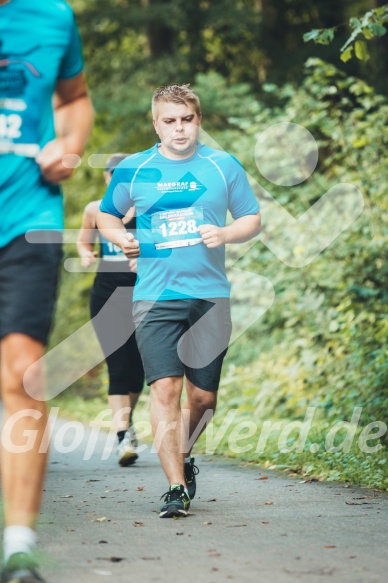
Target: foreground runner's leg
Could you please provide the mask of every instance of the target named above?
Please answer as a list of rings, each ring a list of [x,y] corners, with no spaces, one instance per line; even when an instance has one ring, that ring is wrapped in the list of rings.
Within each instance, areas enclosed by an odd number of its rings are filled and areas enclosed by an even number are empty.
[[[165,503],[161,509],[160,517],[186,516],[190,505],[190,500],[187,492],[184,474],[182,454],[182,425],[180,401],[183,381],[183,377],[166,377],[154,381],[151,385],[151,422],[154,440],[154,447],[158,453],[161,464],[170,485],[169,491],[164,494]]]
[[[197,387],[186,378],[186,399],[182,406],[183,419],[185,424],[184,433],[187,444],[184,444],[184,469],[185,479],[190,499],[194,498],[196,491],[196,476],[199,472],[198,468],[194,465],[195,459],[191,457],[191,452],[194,445],[199,436],[204,430],[214,414],[217,402],[217,391],[206,391]]]
[[[27,394],[23,384],[24,376],[28,368],[44,355],[44,345],[27,335],[14,333],[6,336],[1,340],[0,351],[2,396],[5,410],[4,421],[5,426],[2,433],[2,450],[1,459],[5,520],[7,527],[4,534],[4,562],[15,563],[15,558],[20,558],[24,568],[31,560],[27,557],[34,552],[35,540],[34,530],[40,507],[47,459],[48,444],[42,444],[43,453],[39,452],[48,419],[48,415],[45,402],[33,398],[43,399],[44,383],[43,370],[35,368],[29,374],[34,376],[28,379],[31,394]],[[26,440],[26,435],[34,436],[32,441]],[[31,581],[39,581],[39,577],[35,574]],[[13,449],[20,448],[21,451],[9,451]]]

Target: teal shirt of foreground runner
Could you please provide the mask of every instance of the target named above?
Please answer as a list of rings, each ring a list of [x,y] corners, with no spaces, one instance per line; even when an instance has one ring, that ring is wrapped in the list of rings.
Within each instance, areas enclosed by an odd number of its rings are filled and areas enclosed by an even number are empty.
[[[225,274],[225,246],[209,249],[202,242],[196,228],[201,224],[213,224],[221,227],[225,226],[228,209],[234,219],[255,214],[260,210],[243,168],[235,158],[227,153],[199,144],[193,156],[180,160],[172,160],[160,154],[158,144],[146,151],[128,157],[117,166],[110,184],[100,207],[101,211],[123,218],[130,207],[135,206],[137,218],[137,235],[140,245],[140,255],[137,268],[138,278],[134,293],[134,300],[166,300],[186,298],[205,298],[230,297],[230,285]]]
[[[0,6],[0,248],[31,229],[63,229],[63,203],[60,187],[44,182],[35,159],[36,154],[46,143],[55,138],[52,99],[57,80],[75,77],[83,70],[83,64],[80,39],[71,8],[62,0],[12,0]]]

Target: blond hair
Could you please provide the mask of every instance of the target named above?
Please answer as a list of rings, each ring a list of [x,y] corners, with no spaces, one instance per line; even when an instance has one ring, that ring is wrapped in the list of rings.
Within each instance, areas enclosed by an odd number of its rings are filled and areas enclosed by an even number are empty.
[[[182,85],[176,84],[160,86],[155,92],[152,98],[152,113],[154,117],[157,104],[163,102],[182,104],[186,105],[189,104],[193,105],[196,113],[200,116],[201,112],[200,101],[198,95],[190,88],[190,84],[184,84]]]

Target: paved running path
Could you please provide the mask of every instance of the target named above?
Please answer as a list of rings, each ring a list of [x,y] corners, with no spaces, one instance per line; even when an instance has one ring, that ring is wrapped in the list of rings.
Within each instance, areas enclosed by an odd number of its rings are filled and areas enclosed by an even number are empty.
[[[238,582],[266,583],[317,582],[385,583],[388,570],[388,494],[331,483],[315,482],[301,483],[302,478],[290,478],[278,473],[242,466],[237,463],[208,458],[197,458],[199,469],[197,496],[192,504],[192,515],[185,519],[159,519],[159,497],[168,488],[156,455],[144,452],[132,468],[119,468],[114,454],[102,462],[101,457],[108,454],[113,445],[102,431],[89,461],[82,460],[90,434],[86,433],[82,444],[73,453],[57,453],[53,447],[45,490],[45,498],[40,520],[40,541],[46,555],[43,572],[49,583],[92,583],[108,581],[121,582],[215,583]],[[74,436],[69,430],[64,438],[71,442]]]

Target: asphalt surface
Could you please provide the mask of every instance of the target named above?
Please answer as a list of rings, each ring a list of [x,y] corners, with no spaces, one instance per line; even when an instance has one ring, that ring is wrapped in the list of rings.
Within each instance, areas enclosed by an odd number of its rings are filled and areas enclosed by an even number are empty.
[[[115,457],[113,441],[102,431],[91,448],[94,437],[88,431],[75,451],[57,452],[59,442],[61,450],[71,447],[76,430],[65,431],[62,424],[57,444],[52,448],[39,527],[40,546],[44,554],[42,572],[49,583],[112,581],[118,582],[223,583],[228,581],[286,583],[296,582],[321,583],[327,582],[382,583],[388,579],[388,493],[339,484],[309,481],[302,477],[292,477],[215,458],[199,457],[196,461],[201,473],[197,476],[197,495],[192,503],[190,517],[178,519],[159,519],[160,497],[168,488],[156,454],[146,450],[133,467],[120,468]]]

